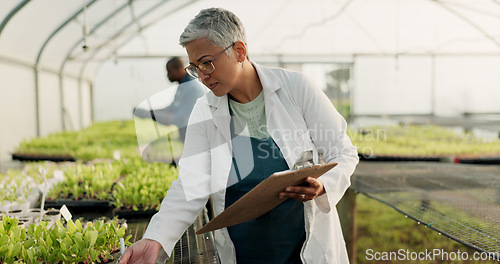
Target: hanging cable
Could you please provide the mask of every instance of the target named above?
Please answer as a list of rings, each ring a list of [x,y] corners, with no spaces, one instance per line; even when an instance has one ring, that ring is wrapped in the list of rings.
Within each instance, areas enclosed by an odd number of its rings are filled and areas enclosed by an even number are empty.
[[[387,55],[388,53],[384,47],[370,32],[366,27],[361,24],[359,20],[355,17],[347,10],[345,10],[345,15],[353,22],[355,26],[357,26],[360,31],[370,40],[371,40],[373,44],[377,47],[378,47],[379,52],[383,55]]]
[[[447,11],[453,14],[461,19],[478,31],[485,37],[491,41],[497,46],[500,47],[500,42],[496,40],[496,38],[488,33],[488,32],[468,18],[464,15],[456,11],[448,6],[444,3],[438,0],[432,0],[430,1],[435,3]]]
[[[344,2],[344,3],[336,13],[329,17],[323,19],[306,25],[296,34],[291,34],[284,37],[283,37],[277,45],[274,46],[279,47],[280,47],[284,45],[289,39],[294,39],[298,38],[302,36],[311,28],[321,26],[327,23],[328,22],[333,21],[340,17],[347,8],[354,0],[348,0]]]
[[[143,44],[144,50],[147,53],[149,53],[148,48],[147,38],[144,36],[143,31],[144,27],[140,24],[140,22],[135,13],[135,10],[133,4],[133,0],[129,0],[129,5],[132,21],[137,25],[138,31],[138,35],[141,39]]]
[[[89,30],[87,22],[87,0],[83,0],[83,42],[82,49],[85,51],[89,50],[88,49],[87,41],[88,41]]]

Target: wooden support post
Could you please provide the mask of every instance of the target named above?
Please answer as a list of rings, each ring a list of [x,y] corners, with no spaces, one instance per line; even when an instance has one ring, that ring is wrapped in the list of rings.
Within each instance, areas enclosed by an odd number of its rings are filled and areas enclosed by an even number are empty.
[[[342,198],[337,205],[337,209],[339,213],[339,216],[342,228],[343,235],[345,240],[349,258],[351,264],[356,264],[356,245],[357,237],[356,214],[356,193],[352,189],[348,189]]]

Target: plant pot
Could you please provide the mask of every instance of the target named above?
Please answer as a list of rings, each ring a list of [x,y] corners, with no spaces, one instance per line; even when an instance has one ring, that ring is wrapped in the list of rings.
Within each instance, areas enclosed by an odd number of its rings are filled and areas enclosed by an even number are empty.
[[[41,220],[43,216],[44,212],[42,212],[40,208],[31,208],[25,215],[32,218],[34,223],[39,223]]]
[[[28,229],[29,226],[32,222],[33,224],[33,217],[21,216],[20,217],[16,217],[18,220],[18,226],[22,226],[24,229]]]
[[[59,209],[50,209],[45,211],[43,216],[42,217],[42,221],[47,221],[48,223],[48,227],[50,227],[56,223],[56,221],[57,221],[61,219],[61,214]]]
[[[25,212],[29,211],[30,207],[30,202],[27,200],[23,200],[20,202],[13,202],[10,209],[12,211],[20,211]]]
[[[30,204],[30,208],[35,206],[39,204],[41,197],[41,191],[37,188],[33,188],[33,189],[29,195],[28,194],[28,199],[27,199]]]
[[[6,203],[0,204],[0,212],[5,213],[9,212],[11,209],[11,204],[13,203],[7,202]]]
[[[0,212],[3,212],[9,215],[15,213],[23,212],[27,212],[29,210],[30,204],[28,201],[25,200],[20,203],[18,201],[10,202],[6,202],[1,205],[0,206]]]

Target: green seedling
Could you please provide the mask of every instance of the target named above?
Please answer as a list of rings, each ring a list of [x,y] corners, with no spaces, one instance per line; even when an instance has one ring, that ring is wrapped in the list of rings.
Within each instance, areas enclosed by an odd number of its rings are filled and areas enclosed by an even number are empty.
[[[57,221],[55,225],[48,227],[47,222],[42,222],[39,224],[33,224],[29,226],[27,231],[17,225],[17,219],[4,216],[0,222],[0,263],[83,263],[85,264],[106,262],[111,260],[111,253],[117,251],[120,245],[119,241],[125,234],[125,226],[119,226],[116,219],[108,221],[99,220],[94,223],[89,223],[84,227],[80,220],[73,221],[71,220],[64,225],[61,221]],[[131,235],[124,240],[127,245],[131,245],[130,241]]]

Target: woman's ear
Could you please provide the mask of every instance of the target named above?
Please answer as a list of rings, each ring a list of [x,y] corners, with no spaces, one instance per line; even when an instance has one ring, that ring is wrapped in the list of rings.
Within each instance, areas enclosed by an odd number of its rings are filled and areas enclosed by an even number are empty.
[[[238,62],[244,62],[247,57],[247,53],[246,44],[241,41],[236,41],[238,42],[235,42],[233,49],[236,51],[237,57]]]

